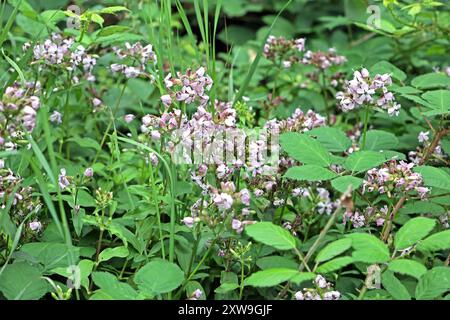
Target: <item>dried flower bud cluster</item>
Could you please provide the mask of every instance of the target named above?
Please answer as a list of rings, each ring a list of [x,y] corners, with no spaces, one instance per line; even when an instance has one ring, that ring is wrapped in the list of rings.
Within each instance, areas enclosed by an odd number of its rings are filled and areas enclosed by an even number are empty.
[[[320,69],[324,70],[336,65],[341,65],[348,61],[345,56],[337,55],[335,48],[329,48],[327,52],[318,51],[314,52],[309,50],[303,55],[302,63],[306,65],[312,65]]]
[[[394,95],[387,88],[393,83],[390,74],[378,74],[372,79],[367,69],[363,68],[360,72],[355,70],[353,80],[347,81],[344,87],[344,92],[341,91],[336,94],[336,97],[339,101],[340,108],[345,112],[358,109],[364,106],[368,106],[377,107],[387,111],[390,116],[397,116],[401,107],[396,101]]]
[[[0,150],[12,150],[17,149],[18,143],[26,143],[25,138],[25,132],[31,133],[36,125],[36,113],[40,106],[40,100],[38,96],[34,95],[34,91],[38,92],[40,84],[26,83],[24,87],[17,83],[15,83],[12,87],[7,87],[0,103]]]
[[[111,65],[110,67],[113,72],[118,72],[123,74],[127,78],[135,78],[143,74],[145,74],[148,62],[152,62],[156,65],[157,59],[156,55],[153,50],[153,46],[149,44],[144,47],[140,42],[137,42],[132,45],[127,42],[124,49],[113,47],[114,53],[115,51],[117,57],[121,60],[128,60],[124,63],[118,64],[116,63]]]
[[[398,196],[398,195],[412,191],[416,191],[423,200],[431,190],[423,186],[423,180],[421,174],[411,171],[415,163],[407,163],[403,161],[397,162],[395,159],[383,165],[381,168],[374,168],[367,171],[366,177],[363,183],[362,193],[376,191],[382,194],[387,194],[388,197]]]
[[[299,62],[300,58],[296,54],[305,50],[305,38],[300,38],[291,40],[287,40],[283,37],[276,37],[272,35],[267,38],[267,39],[263,49],[263,53],[266,58],[274,62],[281,62],[284,68],[290,68],[294,64]]]

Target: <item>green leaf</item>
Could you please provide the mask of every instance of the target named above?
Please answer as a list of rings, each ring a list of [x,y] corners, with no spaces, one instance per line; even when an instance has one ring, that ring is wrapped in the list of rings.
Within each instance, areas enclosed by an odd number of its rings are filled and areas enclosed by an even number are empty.
[[[257,241],[262,243],[273,247],[280,250],[290,250],[296,248],[296,241],[294,237],[285,229],[270,222],[259,222],[254,224],[246,226],[245,230],[248,235]]]
[[[352,189],[352,190],[356,190],[360,187],[363,182],[363,179],[357,177],[351,176],[342,176],[332,180],[331,183],[332,187],[339,191],[343,193],[347,191],[349,187],[350,185]]]
[[[70,138],[66,140],[69,141],[74,142],[77,144],[82,147],[87,148],[91,148],[96,150],[100,150],[100,146],[98,142],[95,140],[91,138],[86,137],[82,138],[78,137],[76,138]]]
[[[378,166],[386,161],[384,156],[382,153],[373,151],[359,151],[354,153],[353,153],[346,159],[344,163],[344,167],[354,173],[365,171],[373,168]]]
[[[450,190],[450,175],[445,171],[439,168],[428,166],[419,166],[412,169],[416,172],[421,173],[425,185],[428,186],[435,187],[447,190]]]
[[[96,291],[90,298],[92,300],[134,300],[138,299],[138,294],[129,284],[119,281],[113,274],[105,272],[94,272],[92,275],[93,282],[101,289]]]
[[[417,88],[422,89],[427,89],[439,87],[446,87],[450,86],[450,77],[442,73],[437,73],[433,72],[415,77],[411,82],[412,85]]]
[[[432,115],[445,114],[449,112],[450,106],[450,90],[437,90],[433,91],[428,91],[421,96],[429,103],[429,107],[434,110],[426,112],[424,114],[428,115]]]
[[[48,290],[47,282],[42,277],[42,271],[36,267],[32,266],[25,262],[14,262],[13,264],[7,265],[0,277],[0,290],[8,300],[36,300],[45,295]]]
[[[381,279],[383,286],[391,295],[391,296],[397,300],[408,300],[412,299],[406,288],[395,276],[393,272],[392,272],[388,270],[382,274]]]
[[[342,253],[350,248],[352,244],[352,240],[348,238],[343,238],[345,239],[340,239],[330,243],[323,248],[318,254],[315,259],[316,262],[323,262],[329,260],[334,257]]]
[[[290,156],[299,161],[305,164],[311,164],[324,167],[329,166],[332,162],[330,155],[326,149],[320,144],[320,142],[304,134],[300,134],[292,132],[288,132],[281,135],[280,140],[281,145],[284,151],[286,151]]]
[[[261,287],[270,287],[275,286],[281,283],[292,280],[292,282],[297,283],[297,284],[304,281],[309,280],[314,278],[314,274],[306,272],[304,273],[292,269],[278,268],[274,268],[261,271],[254,273],[245,279],[244,283],[246,286]]]
[[[405,214],[427,214],[440,215],[446,213],[446,212],[445,208],[435,203],[427,201],[410,201],[399,210],[400,213]]]
[[[112,258],[117,257],[124,258],[128,256],[129,254],[128,248],[124,246],[120,246],[118,247],[112,248],[108,248],[102,251],[99,255],[99,262],[107,261],[108,260]]]
[[[303,180],[308,181],[321,181],[333,179],[337,176],[334,172],[328,169],[315,165],[305,165],[301,166],[290,167],[284,176],[287,178],[292,179],[303,181]]]
[[[179,287],[184,279],[184,274],[180,268],[176,264],[163,260],[155,260],[148,263],[137,272],[134,279],[135,282],[141,291],[152,296],[163,293],[169,292]]]
[[[406,259],[398,259],[391,261],[388,266],[388,269],[394,272],[396,272],[402,274],[411,276],[417,279],[419,279],[422,275],[426,273],[427,271],[426,267],[420,263],[414,260]]]
[[[256,265],[262,270],[276,268],[282,268],[293,269],[297,270],[299,266],[296,262],[286,257],[282,256],[267,256],[265,257],[260,258],[256,261]]]
[[[355,250],[351,256],[357,261],[368,263],[382,263],[387,262],[390,258],[389,254],[389,250],[386,244],[376,237],[372,235],[364,233],[355,233],[345,236],[352,239],[352,246]]]
[[[312,280],[317,276],[314,273],[310,272],[299,272],[291,278],[290,281],[291,282],[297,285],[300,285],[302,282]]]
[[[336,128],[330,127],[319,127],[305,133],[308,135],[317,137],[317,139],[328,151],[333,152],[342,152],[346,151],[351,147],[352,143],[345,133],[340,130]]]
[[[435,220],[423,217],[416,217],[406,222],[398,231],[395,235],[394,243],[396,250],[401,250],[407,248],[411,246],[429,234],[434,227],[436,222]]]
[[[421,300],[428,300],[436,298],[440,296],[447,291],[450,290],[450,268],[441,266],[443,267],[436,267],[430,270],[422,276],[419,280],[415,291],[415,295],[416,299]]]
[[[378,151],[383,150],[394,149],[398,146],[399,141],[395,135],[389,132],[384,131],[380,130],[369,130],[366,134],[366,141],[365,148],[368,150]],[[362,142],[362,137],[360,140],[360,145]]]
[[[66,244],[61,243],[41,242],[34,242],[32,243],[28,243],[22,246],[20,252],[25,253],[37,259],[37,261],[44,265],[45,269],[48,270],[60,267],[67,267],[71,264],[69,252]],[[77,248],[73,248],[74,250],[75,258],[78,259],[79,253],[78,255],[79,249]],[[78,260],[73,262],[78,263]]]
[[[356,261],[351,257],[343,256],[345,257],[339,257],[326,262],[318,267],[316,271],[319,273],[330,273],[340,269]]]
[[[439,232],[432,235],[428,237],[419,243],[416,248],[418,250],[423,252],[426,251],[428,252],[433,251],[445,250],[450,249],[450,230],[444,230],[446,231]]]
[[[391,74],[393,78],[395,78],[400,81],[404,81],[407,77],[405,73],[394,65],[390,63],[387,61],[381,61],[373,65],[370,69],[371,73],[376,74],[382,74],[387,73]]]
[[[236,289],[239,288],[239,285],[235,283],[226,283],[228,282],[221,284],[219,287],[214,290],[215,293],[219,293],[223,294]]]
[[[96,12],[100,13],[115,14],[116,12],[125,11],[130,11],[130,10],[123,6],[110,6],[112,7],[107,7],[102,9]]]

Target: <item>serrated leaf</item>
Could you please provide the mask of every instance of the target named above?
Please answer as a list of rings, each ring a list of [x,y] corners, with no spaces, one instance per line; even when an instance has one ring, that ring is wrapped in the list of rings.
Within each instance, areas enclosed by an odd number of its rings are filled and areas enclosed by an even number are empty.
[[[336,128],[330,127],[319,127],[305,133],[308,135],[317,137],[317,139],[328,151],[333,152],[342,152],[346,151],[351,147],[352,143],[351,141],[344,132]]]
[[[435,187],[447,190],[450,190],[450,175],[442,169],[434,167],[428,166],[418,166],[412,170],[421,174],[425,185],[428,186]]]
[[[352,190],[356,190],[360,187],[363,182],[363,179],[357,177],[351,176],[342,176],[332,180],[331,183],[332,187],[339,191],[343,193],[347,191],[349,187],[350,185],[352,189]]]
[[[47,282],[42,277],[42,272],[40,269],[25,262],[14,262],[13,264],[7,265],[0,277],[0,290],[8,300],[36,300],[41,298],[47,292],[48,288]]]
[[[271,287],[290,280],[292,278],[300,272],[294,269],[280,268],[272,268],[274,269],[269,269],[256,272],[252,274],[247,278],[245,279],[244,283],[246,286],[261,287]]]
[[[401,250],[409,247],[416,243],[423,238],[429,234],[436,224],[435,220],[423,217],[417,217],[408,221],[399,229],[395,235],[394,243],[396,250]]]
[[[428,271],[427,270],[425,266],[418,262],[413,260],[407,259],[398,259],[391,261],[388,266],[388,269],[394,272],[396,272],[404,275],[408,275],[418,279],[424,274]]]
[[[415,298],[419,300],[428,300],[436,298],[440,296],[447,291],[450,290],[450,267],[435,267],[423,275],[420,278],[416,287],[415,294]]]
[[[353,153],[346,159],[344,163],[344,167],[354,173],[365,171],[373,168],[378,166],[386,161],[385,157],[382,153],[373,151],[359,151],[354,153]]]
[[[352,240],[348,238],[343,238],[345,239],[340,239],[332,242],[325,246],[318,254],[315,259],[316,262],[323,262],[328,260],[342,253],[350,248],[352,244]]]
[[[366,140],[365,149],[369,150],[378,151],[382,150],[395,149],[399,142],[395,135],[389,132],[384,131],[380,130],[369,130],[366,134]],[[361,139],[360,144],[363,143]]]
[[[431,114],[429,113],[438,114],[445,114],[449,112],[450,106],[450,90],[436,90],[432,91],[429,91],[423,94],[422,97],[424,99],[429,103],[429,107],[433,109],[432,111],[425,112],[425,114]]]
[[[134,279],[135,282],[141,291],[152,296],[163,293],[169,292],[179,287],[184,279],[184,274],[180,268],[176,264],[163,260],[155,260],[148,263],[137,272]]]
[[[393,78],[395,78],[400,81],[404,81],[406,78],[406,74],[401,70],[394,65],[390,63],[387,61],[381,61],[373,65],[370,69],[371,73],[376,74],[383,74],[387,73],[391,74]]]
[[[411,84],[415,87],[421,89],[426,89],[440,87],[445,87],[450,86],[450,77],[442,73],[438,73],[432,72],[434,73],[430,73],[418,76],[413,79],[412,78]]]
[[[262,243],[273,247],[280,250],[287,250],[294,249],[296,245],[295,238],[285,229],[270,222],[259,222],[254,224],[246,226],[245,230],[248,235],[257,241]]]
[[[290,156],[299,161],[305,164],[311,164],[324,167],[328,166],[332,163],[329,152],[320,144],[320,142],[304,134],[300,134],[292,132],[288,132],[281,135],[280,140],[281,145],[284,151],[286,151]]]
[[[446,230],[434,234],[428,237],[422,241],[417,245],[416,249],[423,252],[424,251],[429,251],[427,252],[434,251],[445,250],[450,249],[450,230]]]
[[[391,294],[391,296],[397,300],[409,300],[412,298],[411,297],[408,291],[404,285],[400,282],[400,280],[395,277],[394,273],[388,270],[382,273],[381,279],[383,287]]]
[[[340,269],[356,261],[351,257],[343,256],[345,257],[339,257],[326,262],[319,266],[316,271],[319,273],[330,273]]]
[[[335,178],[337,174],[330,170],[319,166],[313,165],[305,165],[301,166],[297,166],[289,168],[287,172],[285,173],[284,177],[301,181],[320,181],[329,180]]]
[[[390,259],[388,247],[381,240],[374,236],[369,234],[363,233],[355,233],[345,236],[352,239],[352,247],[356,250],[352,253],[352,257],[357,261],[368,263],[381,263],[386,262]]]
[[[268,256],[260,258],[256,261],[256,265],[262,270],[276,268],[282,268],[293,269],[297,270],[299,266],[298,267],[298,263],[286,257],[280,256]]]

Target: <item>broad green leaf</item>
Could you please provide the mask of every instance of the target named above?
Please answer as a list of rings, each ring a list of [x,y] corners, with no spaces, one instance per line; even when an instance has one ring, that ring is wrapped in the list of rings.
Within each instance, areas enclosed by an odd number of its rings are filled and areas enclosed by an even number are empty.
[[[92,300],[134,300],[138,299],[138,294],[129,284],[124,282],[120,282],[113,274],[105,272],[94,272],[92,275],[93,282],[101,289],[96,291],[90,298]]]
[[[395,277],[394,273],[388,270],[382,273],[381,279],[383,287],[389,292],[394,299],[399,300],[409,300],[412,298],[411,297],[406,288],[401,282],[400,280]]]
[[[436,267],[428,271],[420,278],[415,291],[415,295],[416,299],[421,300],[428,300],[436,298],[440,296],[447,291],[450,290],[450,267]]]
[[[286,151],[290,156],[299,161],[305,164],[311,164],[324,167],[329,166],[332,162],[329,152],[320,144],[321,143],[308,135],[290,132],[281,135],[280,140],[281,145],[284,151]]]
[[[333,179],[337,176],[334,172],[328,169],[319,166],[313,165],[304,165],[302,166],[298,166],[292,167],[288,169],[284,176],[287,178],[292,179],[303,181],[321,181]]]
[[[339,257],[326,262],[322,264],[318,267],[316,271],[319,273],[330,273],[340,269],[354,262],[355,262],[354,258],[346,256],[342,257]]]
[[[273,247],[280,250],[289,250],[294,249],[296,245],[296,241],[294,237],[285,229],[270,222],[258,222],[251,225],[246,226],[245,230],[248,235],[257,241],[262,243]]]
[[[316,276],[314,273],[310,272],[299,272],[291,278],[290,281],[291,282],[297,285],[299,285],[303,282],[311,280],[313,280]]]
[[[373,168],[378,166],[386,161],[384,156],[382,153],[373,151],[359,151],[354,153],[353,153],[346,159],[344,163],[344,167],[354,173],[365,171]]]
[[[424,184],[427,186],[435,187],[447,190],[450,190],[450,175],[445,171],[439,168],[428,166],[419,166],[412,169],[416,172],[420,173],[424,180]]]
[[[66,244],[61,243],[41,242],[34,242],[32,243],[27,243],[21,247],[20,252],[25,253],[33,257],[44,266],[46,270],[48,270],[60,267],[67,267],[72,264],[70,260],[69,252]],[[78,263],[79,252],[79,248],[73,247],[75,259],[74,263]]]
[[[247,278],[246,278],[244,282],[246,286],[261,287],[268,287],[275,286],[281,283],[288,281],[300,272],[294,269],[280,268],[271,268],[273,269],[268,269],[256,272],[252,274]]]
[[[256,265],[262,270],[276,268],[282,268],[293,269],[297,270],[299,266],[297,262],[293,261],[293,260],[283,256],[268,256],[260,258],[256,261]]]
[[[378,151],[383,150],[395,149],[398,145],[399,141],[395,135],[389,132],[384,131],[380,130],[369,130],[366,134],[366,141],[365,148],[368,150]],[[363,143],[361,139],[360,144]]]
[[[345,236],[352,239],[352,246],[355,250],[351,256],[357,261],[368,263],[382,263],[386,262],[390,259],[388,247],[379,239],[373,235],[365,233],[355,233]]]
[[[450,106],[450,90],[436,90],[432,91],[429,91],[423,94],[422,97],[424,99],[429,103],[429,105],[433,110],[430,112],[425,112],[425,114],[431,114],[435,115],[440,114],[445,114],[449,112]],[[450,77],[446,78],[450,79]]]
[[[428,237],[419,243],[416,248],[420,251],[429,251],[427,252],[434,251],[445,250],[450,249],[450,230],[446,230],[434,234]]]
[[[38,268],[22,261],[23,262],[14,262],[13,264],[7,265],[0,277],[0,290],[8,300],[37,300],[44,296],[48,290],[48,284],[42,277],[42,271]]]
[[[343,193],[347,191],[349,187],[350,185],[352,189],[352,190],[356,190],[360,187],[363,182],[363,179],[357,177],[351,176],[342,176],[332,180],[331,183],[332,187],[339,191]]]
[[[108,248],[102,251],[99,255],[99,262],[107,261],[108,260],[115,257],[124,258],[128,256],[129,254],[128,248],[124,246],[121,246],[113,248]]]
[[[239,288],[239,285],[235,283],[224,283],[219,286],[219,287],[214,290],[215,293],[226,293],[228,292],[236,289]]]
[[[336,128],[330,127],[319,127],[305,133],[308,135],[317,137],[317,139],[328,151],[333,152],[342,152],[346,151],[351,147],[352,143],[349,137],[342,131]]]
[[[176,264],[163,260],[155,260],[148,263],[137,272],[134,279],[135,282],[141,291],[152,296],[163,293],[169,292],[179,287],[184,279],[184,273]]]
[[[400,213],[405,214],[430,214],[438,215],[446,213],[446,211],[444,207],[435,203],[427,201],[410,201],[399,210]]]
[[[418,262],[414,260],[406,259],[398,259],[391,261],[388,266],[388,269],[394,272],[396,272],[402,274],[411,276],[417,279],[419,279],[423,274],[427,272],[427,270],[425,266]]]
[[[415,87],[421,89],[426,89],[440,87],[446,87],[450,86],[450,77],[442,73],[437,73],[433,72],[433,73],[424,74],[416,77],[411,81],[411,84]]]
[[[417,217],[408,221],[399,229],[395,235],[394,241],[396,250],[401,250],[410,247],[429,234],[436,224],[436,220],[423,217]]]
[[[390,63],[387,61],[381,61],[373,65],[370,69],[371,73],[376,74],[383,74],[388,73],[392,75],[392,77],[400,81],[404,81],[406,78],[406,74],[401,70],[394,65]]]
[[[348,238],[343,238],[345,239],[340,239],[330,243],[323,248],[318,254],[315,259],[316,262],[323,262],[335,257],[336,256],[342,253],[350,248],[352,244],[352,240]]]

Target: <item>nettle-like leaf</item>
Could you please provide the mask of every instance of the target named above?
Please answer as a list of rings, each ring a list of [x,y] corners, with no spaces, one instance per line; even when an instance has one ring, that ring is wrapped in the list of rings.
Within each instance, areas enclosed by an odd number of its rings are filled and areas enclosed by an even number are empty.
[[[287,178],[302,181],[320,181],[329,180],[334,178],[338,175],[331,170],[315,165],[305,165],[301,166],[295,166],[288,169],[284,176]]]
[[[129,254],[128,248],[124,246],[121,246],[113,248],[108,248],[102,251],[99,255],[99,262],[101,262],[109,260],[115,257],[124,258],[128,256]]]
[[[370,169],[378,166],[386,161],[385,157],[382,153],[373,151],[359,151],[351,154],[346,160],[344,164],[345,169],[349,170],[353,173],[356,173],[366,171]]]
[[[299,267],[298,263],[294,261],[293,260],[283,256],[268,256],[260,258],[256,261],[256,265],[262,270],[274,268],[284,268],[293,269],[297,270]]]
[[[450,90],[435,90],[433,91],[429,91],[423,94],[422,97],[424,99],[428,102],[429,106],[432,110],[424,112],[425,115],[431,116],[435,115],[448,114],[450,109]]]
[[[436,267],[428,271],[420,277],[419,281],[416,287],[415,294],[416,299],[421,300],[427,300],[437,298],[450,289],[450,267]]]
[[[316,271],[319,273],[330,273],[338,270],[346,266],[355,262],[355,259],[352,257],[345,256],[343,257],[339,257],[328,261],[322,264],[318,267]]]
[[[388,269],[394,272],[396,272],[404,275],[408,275],[418,279],[424,274],[428,271],[427,270],[425,266],[418,262],[414,260],[406,259],[398,259],[391,261],[388,266]]]
[[[340,239],[332,242],[325,246],[317,255],[315,259],[316,262],[323,262],[329,260],[342,253],[350,248],[352,244],[352,240],[348,238],[343,238],[345,239]]]
[[[40,242],[35,242],[31,243],[28,243],[22,246],[20,251],[24,254],[30,256],[34,258],[45,267],[46,270],[52,269],[60,267],[67,267],[73,263],[78,263],[79,255],[79,248],[73,247],[73,256],[76,261],[70,261],[70,254],[67,245],[64,243]]]
[[[136,273],[134,280],[141,292],[150,296],[154,296],[160,294],[169,292],[179,287],[184,279],[184,273],[176,264],[163,260],[155,260],[148,263]]]
[[[346,151],[351,147],[352,143],[349,137],[342,131],[336,128],[330,127],[319,127],[307,132],[306,134],[311,136],[315,136],[320,143],[330,152],[342,152]]]
[[[248,235],[257,241],[269,246],[271,246],[279,250],[290,250],[296,248],[296,239],[285,229],[270,222],[259,222],[254,224],[246,226],[245,230]]]
[[[435,187],[447,190],[450,190],[450,175],[445,171],[441,169],[430,166],[419,166],[412,169],[416,172],[420,173],[424,180],[424,184],[427,186]]]
[[[314,274],[307,272],[300,272],[296,270],[292,269],[284,268],[274,268],[256,272],[251,275],[245,279],[244,283],[246,286],[261,287],[270,287],[275,286],[281,283],[292,280],[294,282],[298,284],[305,281],[314,279]]]
[[[7,265],[0,277],[0,290],[8,300],[37,300],[44,296],[48,290],[48,283],[42,278],[43,272],[41,268],[34,266],[22,261],[23,262],[14,262],[13,264]]]
[[[313,138],[307,135],[291,132],[281,134],[280,138],[280,142],[283,149],[285,151],[293,158],[305,164],[310,164],[319,166],[326,167],[333,163],[329,152],[322,146],[320,142]]]
[[[394,65],[387,61],[380,61],[373,65],[370,69],[371,73],[376,74],[383,74],[388,73],[392,75],[392,77],[400,81],[404,81],[407,77],[405,73],[400,69]]]
[[[427,214],[440,215],[446,213],[446,211],[444,207],[438,204],[432,202],[426,201],[410,201],[399,210],[400,213],[405,214]]]
[[[352,254],[352,256],[356,261],[368,263],[383,263],[388,261],[390,257],[389,254],[389,250],[386,244],[376,237],[372,235],[364,233],[354,233],[346,236],[352,240],[352,246],[355,250]]]
[[[411,298],[410,294],[406,288],[399,279],[395,277],[394,273],[388,270],[387,270],[382,274],[381,278],[382,284],[385,289],[390,293],[392,297],[398,300],[410,300]]]
[[[442,87],[446,87],[450,86],[450,79],[446,74],[433,72],[434,73],[429,73],[417,76],[411,82],[412,85],[417,88],[422,89],[426,89]]]
[[[352,190],[357,190],[362,184],[363,183],[363,179],[357,177],[351,176],[342,176],[332,180],[331,183],[332,187],[339,191],[343,193],[347,191],[350,186]]]
[[[366,134],[366,140],[365,149],[370,150],[376,151],[394,149],[398,146],[399,141],[395,135],[389,132],[384,131],[380,130],[369,130]],[[362,137],[360,140],[360,145],[362,142]]]
[[[95,291],[93,295],[90,298],[90,300],[134,300],[139,299],[139,295],[137,291],[131,287],[128,283],[121,282],[117,279],[115,275],[107,272],[94,272],[92,275],[92,279],[96,286],[101,289]]]
[[[416,217],[406,222],[398,231],[395,236],[394,242],[396,250],[400,250],[405,249],[413,245],[423,238],[429,234],[436,224],[436,220],[423,217]]]
[[[428,252],[433,251],[445,250],[450,249],[450,230],[444,230],[446,231],[439,232],[432,235],[428,237],[422,241],[417,245],[416,249],[423,252],[426,251]]]

